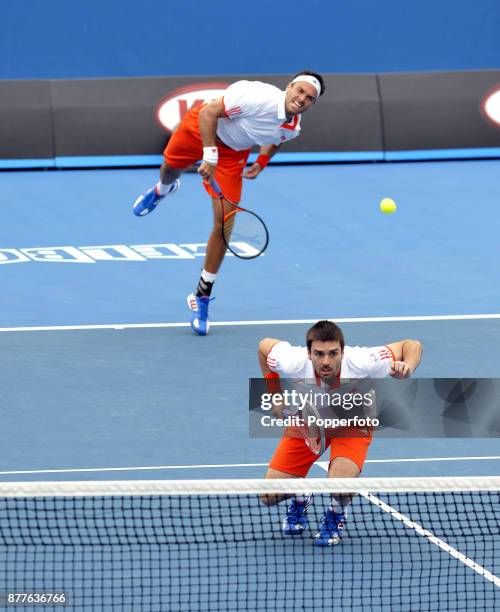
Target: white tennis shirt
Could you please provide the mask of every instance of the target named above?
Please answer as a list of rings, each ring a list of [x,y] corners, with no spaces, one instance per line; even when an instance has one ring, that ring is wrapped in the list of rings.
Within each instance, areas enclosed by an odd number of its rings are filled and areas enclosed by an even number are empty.
[[[286,92],[270,84],[257,81],[242,80],[231,85],[226,89],[223,99],[226,117],[218,119],[217,135],[227,146],[238,151],[248,149],[255,145],[277,145],[297,137],[300,133],[300,115],[295,115],[290,122],[286,121],[285,100]]]
[[[370,347],[355,347],[345,346],[341,364],[340,379],[383,378],[389,374],[394,357],[390,348],[386,346]],[[280,341],[273,346],[267,357],[267,364],[270,370],[277,373],[284,378],[292,378],[302,380],[315,380],[315,372],[311,361],[308,356],[307,347],[291,346],[289,342]]]

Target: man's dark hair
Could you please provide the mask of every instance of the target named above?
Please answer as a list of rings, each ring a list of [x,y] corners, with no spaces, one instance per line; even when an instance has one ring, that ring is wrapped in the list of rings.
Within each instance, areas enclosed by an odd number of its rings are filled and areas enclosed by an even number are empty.
[[[319,74],[315,72],[307,70],[303,70],[292,77],[292,80],[301,75],[309,75],[315,77],[319,82],[321,87],[321,91],[320,96],[326,91],[326,88],[323,77]]]
[[[306,336],[307,348],[310,353],[311,350],[312,342],[315,341],[325,342],[338,341],[342,351],[344,348],[345,342],[343,333],[339,326],[331,321],[325,320],[321,320],[314,324],[308,331]]]

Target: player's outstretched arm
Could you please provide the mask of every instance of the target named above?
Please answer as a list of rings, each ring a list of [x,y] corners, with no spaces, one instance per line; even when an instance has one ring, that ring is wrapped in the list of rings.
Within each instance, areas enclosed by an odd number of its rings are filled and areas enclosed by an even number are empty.
[[[390,375],[395,378],[406,378],[411,376],[418,366],[421,360],[423,348],[420,341],[412,339],[406,339],[401,341],[393,343],[387,345],[393,352],[395,360],[391,367]]]

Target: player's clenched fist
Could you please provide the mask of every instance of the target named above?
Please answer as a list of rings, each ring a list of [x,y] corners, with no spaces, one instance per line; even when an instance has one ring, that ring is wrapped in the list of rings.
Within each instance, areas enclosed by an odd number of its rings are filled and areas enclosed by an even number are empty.
[[[391,368],[389,373],[391,377],[398,378],[406,378],[411,376],[412,371],[409,365],[403,361],[396,361],[392,363]]]

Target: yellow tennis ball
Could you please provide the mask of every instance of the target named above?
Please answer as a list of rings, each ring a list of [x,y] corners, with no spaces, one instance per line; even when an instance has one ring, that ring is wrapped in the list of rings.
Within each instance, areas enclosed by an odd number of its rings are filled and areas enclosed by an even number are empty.
[[[383,198],[380,203],[380,211],[386,214],[391,214],[395,212],[397,208],[397,206],[394,200],[390,198]]]

